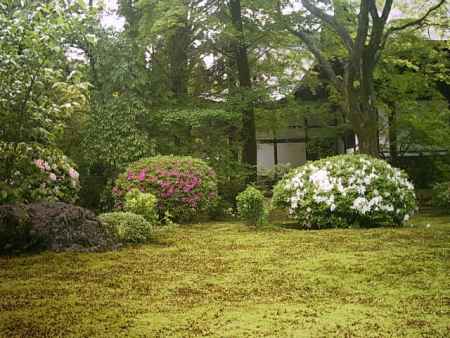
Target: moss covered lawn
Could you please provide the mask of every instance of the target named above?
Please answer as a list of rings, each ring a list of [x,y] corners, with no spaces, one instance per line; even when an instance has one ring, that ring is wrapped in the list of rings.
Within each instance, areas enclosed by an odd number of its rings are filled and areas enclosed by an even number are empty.
[[[47,253],[17,257],[0,257],[0,337],[285,337],[450,337],[450,217],[422,216],[413,220],[415,227],[371,229],[304,231],[286,227],[269,226],[257,231],[238,223],[211,223],[180,227],[158,235],[154,243],[107,253]]]

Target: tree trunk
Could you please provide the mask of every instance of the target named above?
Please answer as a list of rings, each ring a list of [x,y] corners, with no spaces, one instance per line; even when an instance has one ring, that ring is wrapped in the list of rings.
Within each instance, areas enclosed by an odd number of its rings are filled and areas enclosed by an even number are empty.
[[[191,32],[190,27],[178,27],[170,38],[168,42],[169,73],[169,81],[170,88],[175,97],[176,101],[181,102],[185,99],[188,94],[188,88],[187,84],[188,78],[188,54],[187,54]]]
[[[378,114],[375,105],[375,93],[373,83],[373,76],[375,65],[373,57],[375,56],[361,53],[352,59],[346,68],[344,90],[342,93],[344,96],[345,105],[354,131],[358,137],[359,145],[359,152],[365,154],[375,157],[379,157]]]
[[[370,155],[374,157],[379,157],[379,152],[378,131],[375,124],[369,123],[360,128],[357,132],[358,139],[359,143],[359,152],[361,153]]]
[[[255,117],[252,99],[248,97],[251,93],[251,79],[247,48],[245,44],[244,37],[240,0],[230,0],[229,7],[233,26],[239,35],[234,47],[239,80],[240,92],[243,105],[243,128],[242,132],[243,144],[243,162],[252,167],[252,171],[248,182],[256,181],[257,150],[256,137]]]

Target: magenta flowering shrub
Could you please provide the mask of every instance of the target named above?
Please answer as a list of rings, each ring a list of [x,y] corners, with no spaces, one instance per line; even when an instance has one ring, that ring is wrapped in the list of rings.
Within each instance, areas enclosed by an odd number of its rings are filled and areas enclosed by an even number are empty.
[[[195,215],[208,209],[216,202],[217,196],[217,181],[215,172],[202,160],[190,157],[178,156],[155,156],[157,157],[145,158],[133,163],[128,167],[127,171],[119,176],[113,189],[113,194],[117,201],[116,206],[122,209],[125,194],[134,188],[136,188],[143,192],[154,194],[157,198],[158,202],[157,206],[159,215],[162,219],[168,212],[174,221],[183,222],[191,220]]]
[[[29,203],[39,201],[47,201],[52,202],[61,201],[69,203],[74,203],[78,198],[78,193],[80,188],[79,179],[79,175],[74,166],[73,162],[69,159],[59,150],[55,148],[43,147],[37,144],[0,142],[0,204],[9,203]]]

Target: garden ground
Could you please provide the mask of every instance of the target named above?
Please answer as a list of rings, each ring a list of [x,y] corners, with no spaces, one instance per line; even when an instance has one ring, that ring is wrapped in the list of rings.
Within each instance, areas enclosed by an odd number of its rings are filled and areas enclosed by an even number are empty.
[[[76,337],[190,337],[195,336],[228,337],[450,337],[450,217],[428,216],[413,218],[414,227],[366,229],[303,231],[287,227],[269,226],[259,230],[251,229],[239,223],[210,223],[180,227],[158,235],[154,243],[107,253],[48,253],[10,258],[0,256],[0,336],[39,337],[51,336]]]

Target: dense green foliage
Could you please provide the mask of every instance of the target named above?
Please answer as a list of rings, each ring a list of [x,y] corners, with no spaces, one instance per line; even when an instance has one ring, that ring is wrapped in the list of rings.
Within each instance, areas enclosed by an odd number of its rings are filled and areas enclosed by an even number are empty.
[[[433,194],[432,198],[433,206],[442,210],[447,213],[450,213],[450,182],[444,182],[440,183],[436,183],[433,188]]]
[[[384,225],[400,225],[409,220],[410,216],[414,213],[416,206],[414,187],[403,172],[390,166],[387,162],[362,155],[342,155],[311,162],[293,170],[280,181],[274,189],[273,203],[277,207],[288,208],[290,215],[306,228],[347,227],[362,226],[369,227]]]
[[[113,192],[117,200],[118,207],[122,207],[125,195],[131,189],[136,188],[144,192],[153,194],[157,197],[158,203],[158,210],[161,220],[167,211],[175,221],[183,222],[191,220],[197,214],[206,211],[215,201],[217,197],[217,181],[215,172],[202,160],[189,157],[165,156],[156,156],[158,157],[146,158],[131,164],[126,171],[117,178]]]
[[[423,35],[424,29],[433,22],[433,39],[448,26],[445,17],[447,5],[438,6],[428,13],[415,0],[404,6],[395,3],[392,10],[401,10],[405,19],[390,18],[381,30],[386,32],[411,20],[406,17],[429,13],[419,29],[394,30],[383,43],[370,45],[379,55],[363,80],[368,78],[370,83],[361,83],[358,72],[352,85],[343,74],[359,67],[343,67],[354,62],[334,25],[341,24],[354,40],[359,23],[357,2],[347,5],[339,1],[324,3],[322,8],[336,14],[333,25],[325,23],[313,8],[321,1],[304,0],[304,11],[295,7],[287,10],[290,1],[281,1],[282,12],[273,2],[261,0],[206,1],[184,0],[118,1],[118,13],[124,21],[123,29],[107,26],[104,21],[106,13],[100,3],[80,1],[26,1],[6,0],[0,6],[0,140],[6,142],[23,142],[58,148],[76,163],[81,181],[80,204],[99,210],[112,210],[111,188],[116,177],[131,163],[150,156],[171,154],[197,157],[207,161],[217,174],[218,191],[224,206],[233,206],[237,194],[256,176],[252,155],[255,132],[251,127],[256,122],[257,132],[275,138],[291,126],[321,125],[320,133],[312,129],[305,131],[307,159],[323,158],[343,149],[336,147],[360,128],[351,116],[369,114],[365,129],[373,137],[378,130],[384,142],[379,149],[396,165],[404,168],[403,156],[414,150],[440,154],[448,149],[449,83],[448,42],[435,42]],[[412,176],[424,187],[444,178],[448,171],[435,160],[430,174]],[[320,28],[317,34],[307,32],[318,54],[294,32],[311,26]],[[327,76],[329,63],[336,76],[337,82]],[[361,105],[355,102],[367,96],[372,99]],[[369,95],[357,95],[363,86],[369,91]],[[353,112],[359,106],[367,106],[369,111]],[[376,27],[378,20],[369,21],[369,27]],[[419,176],[430,177],[429,182],[423,182]],[[269,186],[279,178],[271,177]],[[360,150],[365,145],[360,137]]]
[[[58,139],[64,134],[64,129],[73,117],[82,114],[87,108],[87,83],[83,77],[82,68],[70,63],[66,55],[84,20],[77,14],[82,9],[77,2],[69,5],[61,2],[48,3],[7,1],[0,4],[0,155],[0,203],[11,202],[31,202],[40,200],[73,202],[77,200],[80,186],[75,164],[66,157],[59,149]]]
[[[157,199],[153,194],[149,193],[144,193],[135,188],[126,193],[124,201],[124,210],[136,214],[141,215],[149,222],[154,225],[158,223]]]
[[[238,214],[240,218],[244,220],[250,225],[262,225],[267,221],[268,211],[265,205],[265,199],[263,193],[259,190],[253,186],[249,186],[242,192],[236,197],[237,207]]]
[[[38,144],[16,143],[0,142],[0,204],[23,202],[28,203],[36,201],[62,201],[73,203],[78,199],[78,192],[80,188],[79,181],[79,175],[75,168],[74,163],[63,154],[60,150],[50,147],[43,147]]]
[[[98,219],[104,224],[107,229],[113,233],[120,242],[127,243],[132,243],[136,244],[140,243],[144,243],[150,240],[152,235],[152,224],[146,220],[143,216],[135,214],[131,212],[114,212],[110,213],[105,213],[98,216]]]
[[[68,41],[81,24],[81,19],[73,14],[79,9],[78,5],[74,4],[67,7],[58,2],[40,4],[36,2],[15,6],[15,0],[0,4],[0,112],[0,136],[2,140],[12,142],[28,142],[53,143],[61,134],[65,125],[72,115],[81,113],[86,107],[87,84],[83,79],[78,68],[70,66],[66,56]]]
[[[32,228],[29,214],[24,209],[11,206],[7,207],[4,205],[0,205],[0,253],[9,253],[22,252],[39,247],[42,243],[42,239],[37,236],[33,236],[32,231],[31,233]]]
[[[408,32],[400,35],[398,39],[391,42],[386,49],[376,73],[377,103],[380,111],[384,113],[380,114],[379,128],[380,132],[385,135],[388,141],[382,144],[383,151],[390,153],[391,161],[396,165],[399,159],[407,156],[408,152],[427,150],[448,150],[450,145],[450,112],[448,105],[450,97],[450,92],[442,89],[450,87],[450,62],[448,58],[448,47],[445,41],[429,41],[417,34]]]

